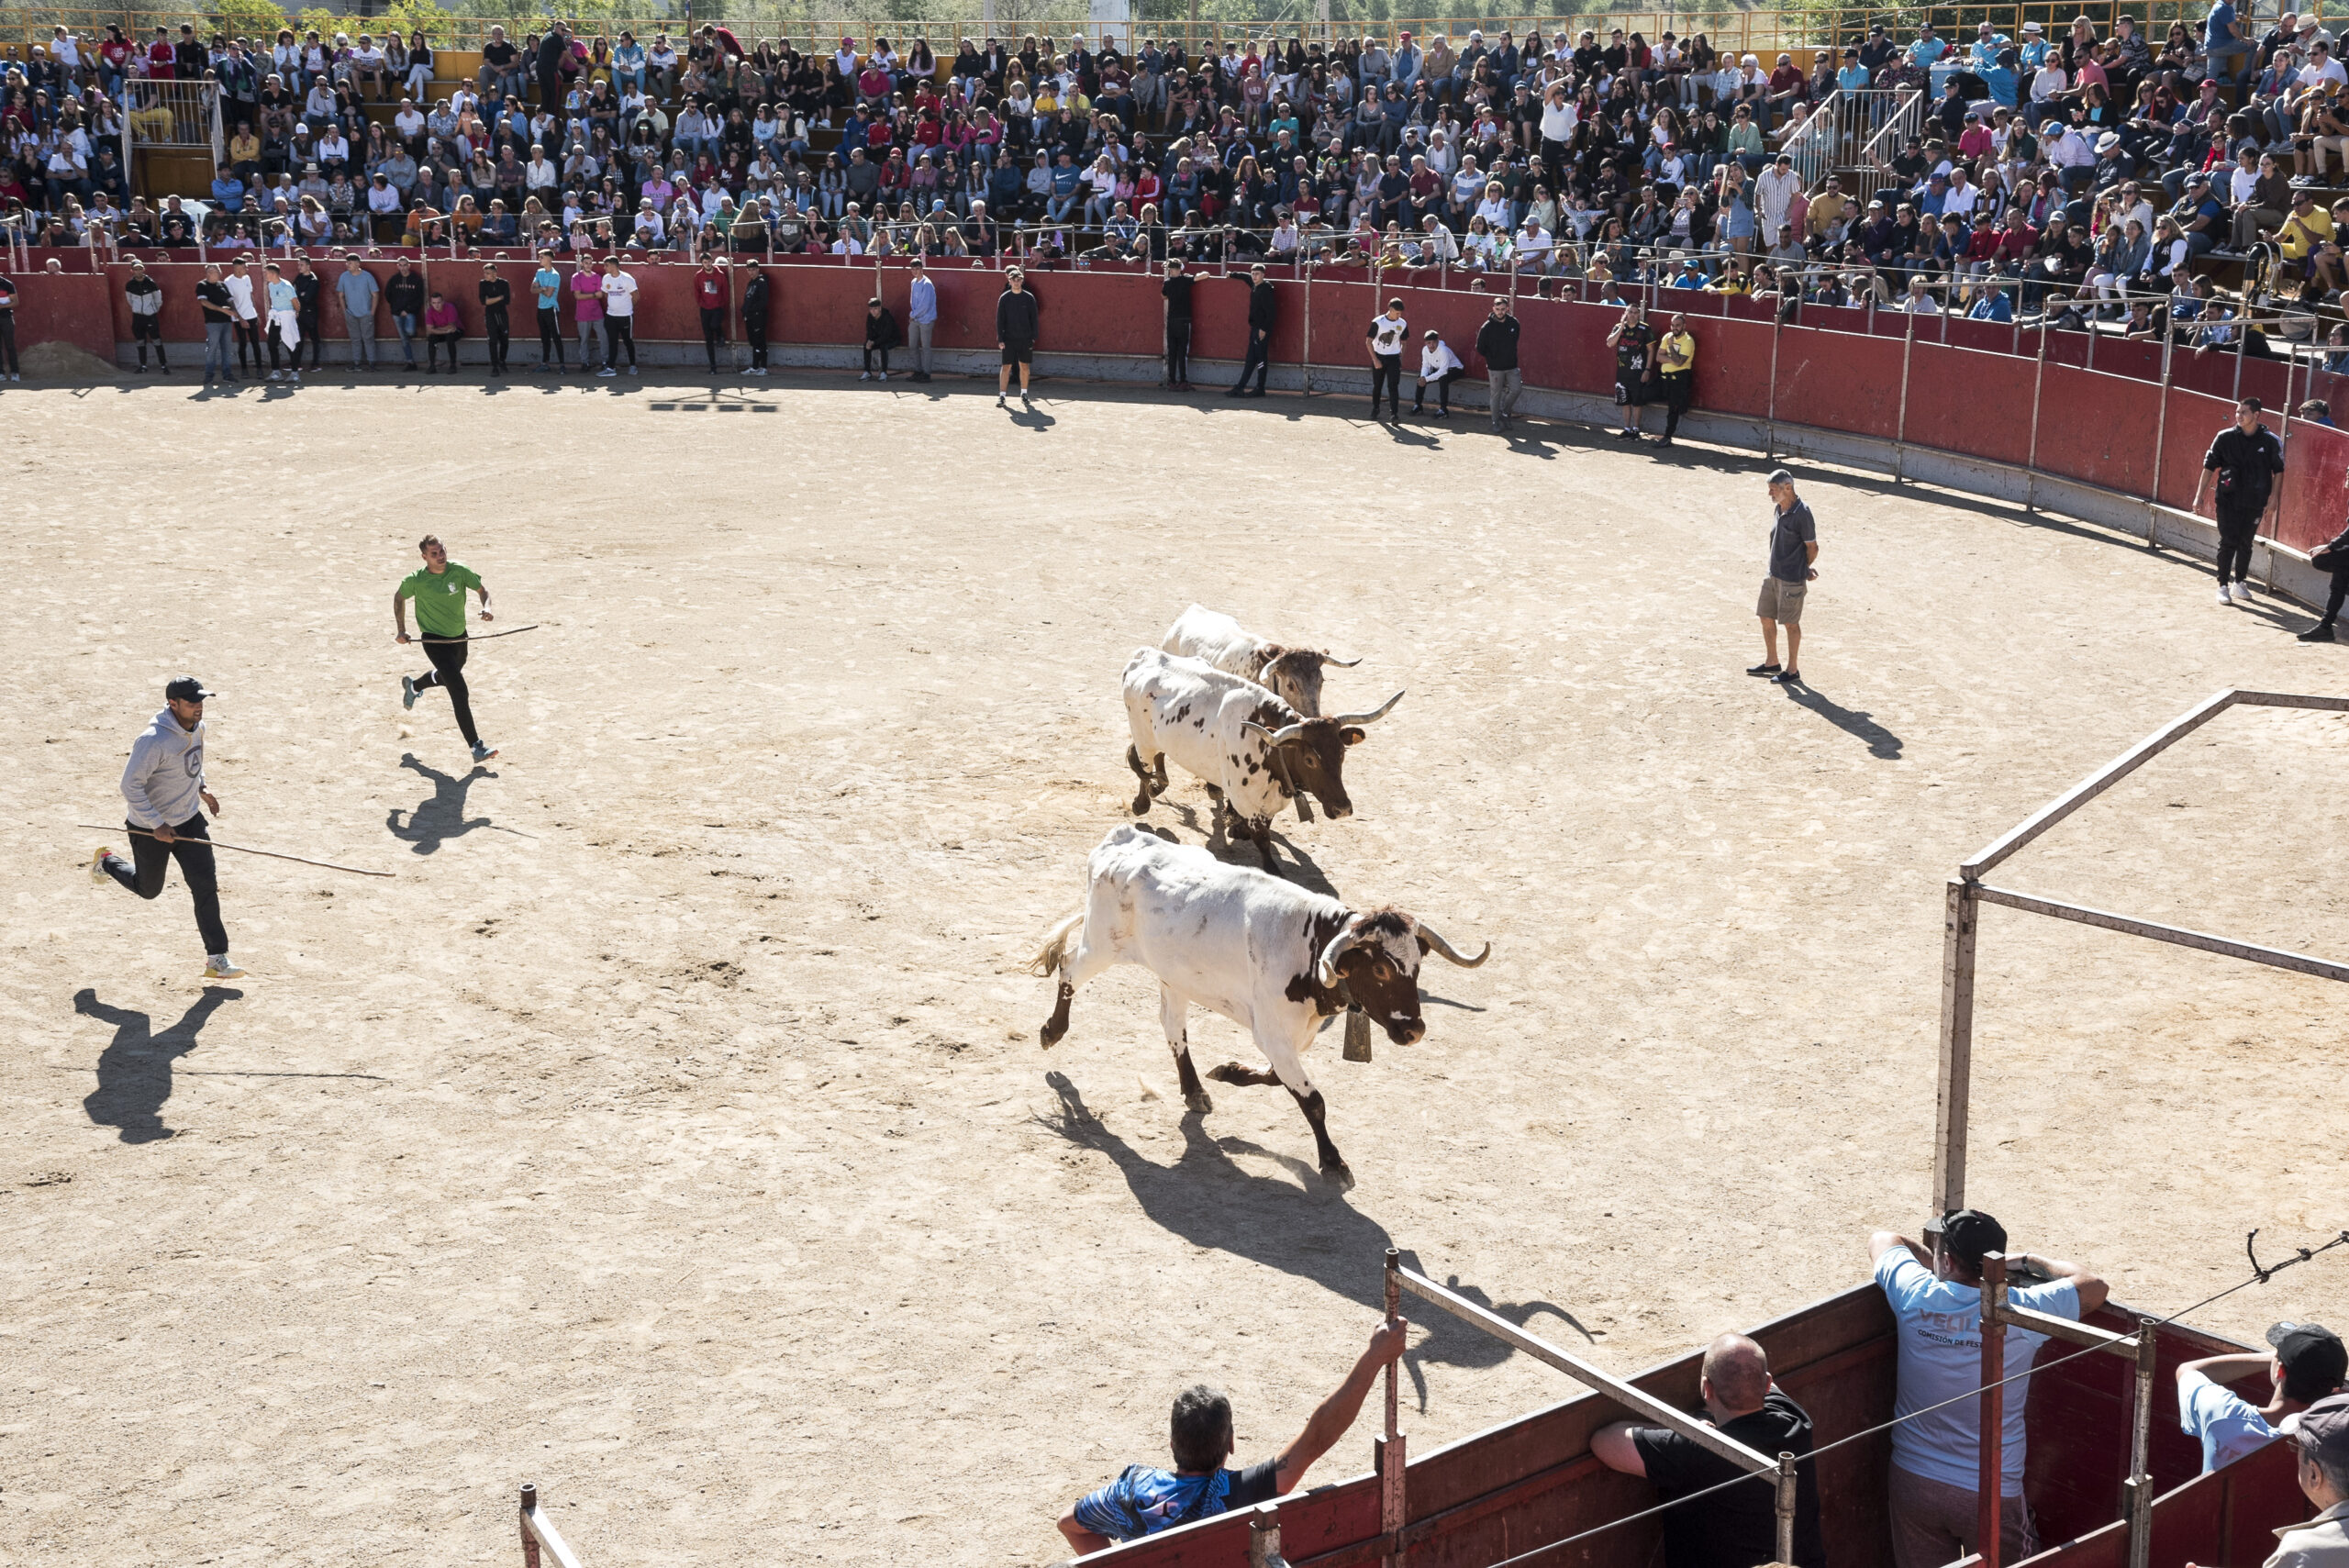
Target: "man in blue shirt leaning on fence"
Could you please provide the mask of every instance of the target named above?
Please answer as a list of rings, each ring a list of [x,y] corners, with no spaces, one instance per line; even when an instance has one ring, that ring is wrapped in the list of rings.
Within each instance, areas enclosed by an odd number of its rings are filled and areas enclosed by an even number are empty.
[[[1898,1320],[1898,1391],[1888,1491],[1896,1568],[1936,1568],[1976,1551],[1981,1363],[1981,1262],[1987,1252],[2007,1251],[2006,1231],[1992,1217],[1968,1208],[1944,1217],[1938,1248],[1932,1251],[1892,1232],[1876,1232],[1869,1240],[1875,1276]],[[2028,1371],[2045,1337],[2009,1327],[2003,1335],[2006,1385],[2002,1425],[2001,1562],[2020,1562],[2038,1549],[2023,1493]],[[2018,1280],[2009,1296],[2011,1304],[2075,1321],[2104,1305],[2108,1285],[2083,1267],[2065,1261],[2025,1255],[2011,1259]],[[2044,1283],[2021,1284],[2024,1275]]]
[[[2273,1354],[2253,1352],[2208,1358],[2185,1362],[2176,1369],[2181,1429],[2201,1443],[2203,1472],[2214,1471],[2277,1439],[2288,1418],[2319,1400],[2342,1391],[2344,1377],[2349,1377],[2349,1351],[2340,1338],[2320,1325],[2285,1321],[2275,1324],[2265,1336]],[[2224,1385],[2259,1372],[2268,1373],[2273,1390],[2266,1407],[2254,1407]]]
[[[1315,1411],[1297,1439],[1278,1455],[1241,1469],[1221,1468],[1235,1448],[1230,1404],[1227,1395],[1206,1385],[1195,1385],[1178,1396],[1172,1410],[1171,1437],[1174,1470],[1131,1464],[1115,1481],[1084,1496],[1057,1524],[1077,1555],[1284,1496],[1296,1488],[1307,1470],[1351,1428],[1379,1373],[1403,1352],[1408,1324],[1400,1320],[1391,1326],[1382,1323],[1345,1380]]]

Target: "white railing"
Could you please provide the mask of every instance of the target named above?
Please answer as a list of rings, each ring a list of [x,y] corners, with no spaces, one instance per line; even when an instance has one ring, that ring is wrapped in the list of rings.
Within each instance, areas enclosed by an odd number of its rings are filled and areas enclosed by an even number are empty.
[[[1854,95],[1876,100],[1869,106],[1872,127],[1851,162],[1841,172],[1845,192],[1863,205],[1877,191],[1892,182],[1887,170],[1893,157],[1902,150],[1909,136],[1922,134],[1925,95],[1913,89],[1895,89]]]
[[[126,150],[133,147],[185,149],[201,148],[209,151],[217,166],[225,157],[225,143],[220,106],[220,89],[216,82],[164,81],[134,81],[128,84],[128,101],[125,119]]]
[[[535,1484],[524,1483],[520,1489],[520,1529],[525,1568],[542,1568],[541,1551],[551,1560],[554,1568],[581,1568],[579,1560],[539,1507],[538,1493]]]
[[[1806,118],[1782,139],[1779,150],[1790,156],[1805,192],[1816,192],[1834,168],[1836,150],[1840,144],[1838,127],[1842,110],[1843,95],[1837,89],[1811,107]]]

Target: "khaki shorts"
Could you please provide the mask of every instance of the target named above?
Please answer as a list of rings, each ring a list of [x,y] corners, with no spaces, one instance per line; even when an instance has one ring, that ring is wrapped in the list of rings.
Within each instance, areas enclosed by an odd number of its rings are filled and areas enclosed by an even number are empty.
[[[1799,626],[1807,590],[1807,583],[1789,583],[1766,575],[1760,591],[1756,613],[1759,617],[1789,626]]]

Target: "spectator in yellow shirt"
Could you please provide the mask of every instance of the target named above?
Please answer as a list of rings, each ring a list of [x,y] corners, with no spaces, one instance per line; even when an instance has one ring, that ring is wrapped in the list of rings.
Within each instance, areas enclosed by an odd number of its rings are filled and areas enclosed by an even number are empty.
[[[1852,215],[1852,204],[1841,188],[1839,178],[1830,177],[1823,191],[1809,202],[1808,232],[1812,240],[1824,244],[1842,243]]]

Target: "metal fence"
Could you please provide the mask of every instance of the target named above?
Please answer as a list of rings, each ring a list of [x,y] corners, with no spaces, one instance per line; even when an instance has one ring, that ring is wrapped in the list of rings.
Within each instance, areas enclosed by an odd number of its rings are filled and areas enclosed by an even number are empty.
[[[209,151],[217,163],[226,155],[218,84],[215,83],[175,80],[135,83],[125,119],[125,168],[130,167],[129,157],[133,148],[201,149]]]

